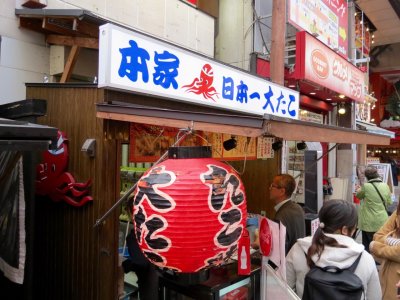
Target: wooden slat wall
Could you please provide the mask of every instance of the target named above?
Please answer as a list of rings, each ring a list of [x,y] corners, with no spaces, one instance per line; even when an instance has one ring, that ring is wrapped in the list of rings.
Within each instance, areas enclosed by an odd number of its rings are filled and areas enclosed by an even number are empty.
[[[81,208],[72,207],[64,203],[56,203],[44,198],[36,199],[35,233],[34,282],[35,298],[46,300],[81,299],[108,300],[117,298],[118,258],[118,250],[119,210],[115,211],[98,230],[93,228],[94,223],[119,199],[119,186],[120,142],[129,140],[129,123],[96,118],[95,103],[114,100],[133,102],[137,102],[138,96],[102,90],[93,85],[92,87],[78,87],[71,85],[32,84],[27,87],[27,98],[43,99],[47,100],[47,116],[39,119],[39,123],[56,127],[67,133],[69,140],[69,172],[73,174],[79,183],[91,178],[93,182],[91,193],[95,200]],[[278,173],[279,167],[277,159],[247,161],[245,172],[241,176],[246,188],[249,212],[259,213],[264,209],[270,218],[274,215],[273,204],[269,199],[269,186],[274,175]],[[86,138],[96,138],[96,158],[90,158],[80,149]],[[240,172],[243,168],[243,162],[230,162]],[[140,101],[151,101],[147,98]]]
[[[251,160],[246,162],[244,173],[240,175],[245,187],[246,192],[248,213],[249,212],[261,214],[261,211],[266,211],[266,216],[272,219],[275,213],[274,208],[275,204],[269,198],[269,187],[274,176],[279,173],[279,163],[278,159],[267,159],[265,160]],[[234,162],[228,162],[239,172],[243,171],[244,161],[236,161]]]
[[[117,139],[127,139],[128,127],[126,123],[105,121],[96,118],[95,102],[103,101],[104,91],[95,87],[57,87],[32,85],[27,87],[27,98],[47,99],[47,116],[39,119],[40,123],[56,127],[67,133],[69,148],[69,172],[73,174],[77,182],[84,182],[91,177],[93,183],[91,191],[94,201],[80,208],[72,207],[64,203],[55,203],[45,198],[36,199],[35,226],[34,288],[37,299],[101,299],[108,300],[117,298],[118,232],[118,218],[119,212],[115,211],[100,228],[94,230],[93,226],[98,218],[104,214],[115,202],[119,195],[119,185],[118,160],[119,152]],[[81,151],[81,146],[87,138],[96,138],[96,158],[91,158]]]

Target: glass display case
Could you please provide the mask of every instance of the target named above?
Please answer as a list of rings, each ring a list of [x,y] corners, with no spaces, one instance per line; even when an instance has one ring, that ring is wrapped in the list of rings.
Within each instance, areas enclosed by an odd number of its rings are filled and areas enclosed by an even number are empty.
[[[271,299],[269,300],[281,299],[292,300],[290,299],[296,300],[300,300],[296,293],[287,285],[287,283],[280,278],[272,267],[266,262],[262,264],[261,279],[261,300],[266,300]]]

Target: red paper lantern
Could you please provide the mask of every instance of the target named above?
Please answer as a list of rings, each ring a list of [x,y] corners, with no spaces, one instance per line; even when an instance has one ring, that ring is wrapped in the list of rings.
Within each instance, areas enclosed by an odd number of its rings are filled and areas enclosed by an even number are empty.
[[[174,270],[178,272],[192,273],[213,265],[218,265],[229,258],[237,249],[237,244],[245,227],[247,216],[246,200],[244,186],[238,175],[232,167],[212,158],[184,158],[174,159],[170,158],[154,166],[141,177],[134,193],[134,206],[133,211],[136,236],[140,247],[149,260],[160,267]]]

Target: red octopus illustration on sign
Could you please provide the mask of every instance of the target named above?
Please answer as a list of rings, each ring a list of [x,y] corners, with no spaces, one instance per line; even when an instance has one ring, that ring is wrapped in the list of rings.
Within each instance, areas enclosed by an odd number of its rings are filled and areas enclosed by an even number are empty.
[[[215,88],[212,86],[214,78],[213,70],[210,64],[205,64],[202,68],[200,75],[200,78],[195,78],[192,83],[188,85],[182,86],[182,88],[187,88],[185,92],[189,92],[194,93],[199,95],[202,94],[205,99],[210,99],[214,101],[215,103],[214,95],[218,98],[218,94]]]
[[[92,183],[90,179],[85,183],[77,183],[72,174],[66,171],[68,167],[68,149],[67,142],[68,140],[65,133],[58,131],[57,149],[45,151],[43,154],[43,162],[38,165],[36,171],[36,194],[42,196],[49,196],[54,202],[64,201],[70,205],[79,207],[94,199],[88,195],[91,184]]]

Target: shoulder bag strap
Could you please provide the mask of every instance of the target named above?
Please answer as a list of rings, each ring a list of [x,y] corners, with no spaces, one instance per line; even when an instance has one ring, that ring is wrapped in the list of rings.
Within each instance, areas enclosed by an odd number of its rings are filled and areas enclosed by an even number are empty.
[[[386,205],[382,196],[378,189],[374,184],[375,183],[371,182],[372,185],[375,189],[379,195],[381,199],[384,206],[385,210],[387,210],[386,207]]]
[[[361,258],[361,256],[363,252],[361,252],[357,259],[355,261],[348,269],[350,271],[353,273],[354,273],[355,269],[356,269]]]

